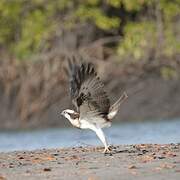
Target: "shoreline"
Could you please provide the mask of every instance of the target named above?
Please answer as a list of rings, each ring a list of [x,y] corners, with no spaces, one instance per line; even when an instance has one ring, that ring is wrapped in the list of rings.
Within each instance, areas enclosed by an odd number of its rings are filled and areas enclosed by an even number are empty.
[[[85,179],[89,180],[110,179],[118,179],[121,177],[126,180],[137,178],[140,179],[147,179],[151,180],[156,179],[179,179],[180,175],[180,143],[176,144],[146,144],[128,145],[112,146],[112,154],[103,155],[103,147],[83,147],[56,149],[46,149],[31,151],[25,151],[3,152],[0,153],[0,180],[13,179],[13,180],[24,179],[34,180],[35,179]]]

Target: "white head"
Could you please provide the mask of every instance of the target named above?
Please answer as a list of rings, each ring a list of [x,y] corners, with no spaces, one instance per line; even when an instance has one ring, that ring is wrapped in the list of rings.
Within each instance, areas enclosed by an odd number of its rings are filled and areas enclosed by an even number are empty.
[[[63,111],[62,111],[61,115],[62,115],[70,121],[73,126],[80,128],[79,115],[80,114],[76,112],[73,110],[67,109]]]

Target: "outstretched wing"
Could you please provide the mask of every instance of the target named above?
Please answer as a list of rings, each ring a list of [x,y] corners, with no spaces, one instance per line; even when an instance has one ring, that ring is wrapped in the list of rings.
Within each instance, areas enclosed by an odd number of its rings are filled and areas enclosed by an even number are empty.
[[[101,120],[105,118],[107,115],[109,111],[110,106],[110,102],[108,98],[106,93],[103,88],[104,86],[102,82],[100,80],[95,71],[94,66],[90,63],[82,63],[78,65],[74,62],[70,61],[69,63],[70,73],[69,71],[70,79],[70,92],[73,104],[77,107],[77,109],[80,113],[80,118],[90,120],[97,121],[97,119]]]

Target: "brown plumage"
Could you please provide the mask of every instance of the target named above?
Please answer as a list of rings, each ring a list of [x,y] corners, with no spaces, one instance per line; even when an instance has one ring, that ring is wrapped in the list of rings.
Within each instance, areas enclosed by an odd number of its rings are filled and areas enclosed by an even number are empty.
[[[72,100],[72,101],[80,115],[81,118],[85,118],[85,117],[94,122],[94,118],[95,119],[97,124],[97,117],[99,117],[98,119],[101,123],[107,120],[108,120],[107,116],[109,112],[110,105],[110,101],[105,91],[104,90],[104,85],[100,80],[100,79],[95,71],[93,64],[84,62],[80,64],[76,64],[74,58],[73,61],[68,60],[69,67],[70,87],[70,93]]]
[[[109,151],[107,144],[104,134],[101,128],[107,127],[111,125],[110,121],[117,113],[121,104],[127,97],[126,92],[121,96],[117,102],[110,106],[110,101],[104,89],[104,84],[100,80],[98,76],[92,63],[83,62],[77,64],[74,56],[71,60],[68,60],[68,67],[66,71],[68,73],[70,86],[70,92],[71,98],[73,103],[77,109],[77,112],[70,110],[64,110],[62,113],[73,125],[79,128],[84,129],[90,129],[96,132],[96,133],[101,140],[105,146],[105,151]]]

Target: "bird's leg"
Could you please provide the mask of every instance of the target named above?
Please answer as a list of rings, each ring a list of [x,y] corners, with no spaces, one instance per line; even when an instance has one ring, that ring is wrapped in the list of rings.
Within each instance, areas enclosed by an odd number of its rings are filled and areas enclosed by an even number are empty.
[[[103,152],[104,153],[110,153],[111,150],[110,149],[107,143],[106,137],[105,137],[104,133],[101,128],[97,127],[96,126],[95,131],[96,133],[99,138],[103,144],[104,144],[105,148]]]
[[[106,146],[103,152],[103,153],[107,154],[105,153],[110,153],[111,151],[111,149],[109,147],[108,145],[107,148]]]
[[[90,129],[94,131],[95,133],[96,131],[96,134],[103,144],[105,148],[103,152],[103,153],[107,153],[107,152],[109,153],[110,152],[110,148],[107,143],[107,141],[103,132],[101,128],[91,123],[89,123],[86,121],[81,121],[81,125],[80,128],[83,129]]]

